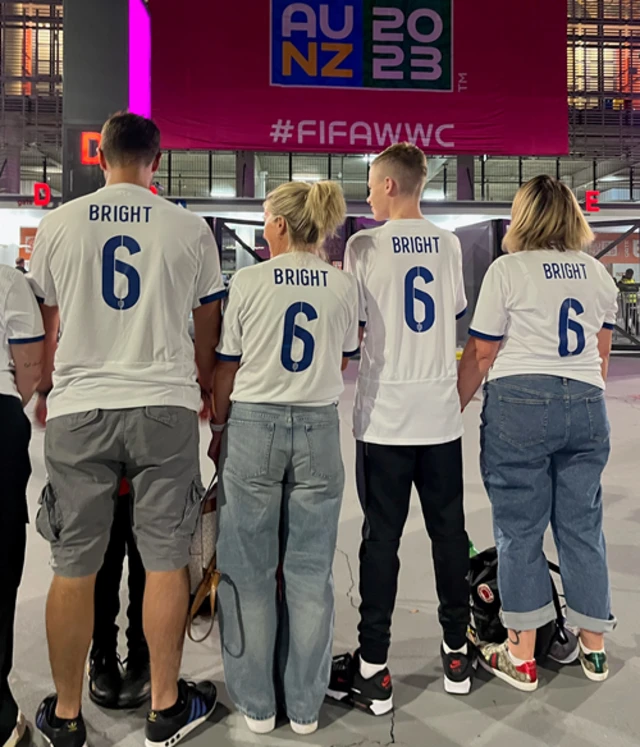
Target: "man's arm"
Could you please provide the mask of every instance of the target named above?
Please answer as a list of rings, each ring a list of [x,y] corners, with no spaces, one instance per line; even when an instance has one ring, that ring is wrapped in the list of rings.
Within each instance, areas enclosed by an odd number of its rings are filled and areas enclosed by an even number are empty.
[[[229,361],[219,360],[216,366],[214,374],[213,399],[214,416],[213,419],[214,424],[221,426],[227,423],[230,406],[230,400],[234,385],[236,375],[241,363],[237,361]]]
[[[199,382],[202,390],[210,396],[213,386],[213,375],[215,364],[215,350],[220,340],[221,316],[221,301],[217,300],[199,307],[193,310],[195,349],[195,356]]]
[[[58,342],[59,326],[59,311],[57,306],[48,306],[41,304],[41,310],[45,333],[44,347],[41,379],[38,388],[38,392],[42,395],[46,396],[51,390],[53,385],[52,378],[54,367],[55,354]]]
[[[15,383],[22,400],[23,406],[27,405],[32,398],[41,380],[43,365],[44,341],[23,344],[10,344],[11,356],[15,366]]]
[[[458,390],[463,412],[475,394],[495,360],[500,349],[501,341],[488,341],[479,339],[475,337],[470,337],[464,351],[460,364],[458,374]]]

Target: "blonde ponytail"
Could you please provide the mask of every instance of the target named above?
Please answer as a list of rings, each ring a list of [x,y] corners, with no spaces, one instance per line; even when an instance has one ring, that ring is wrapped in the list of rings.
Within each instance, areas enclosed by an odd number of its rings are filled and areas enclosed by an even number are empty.
[[[290,251],[314,251],[320,248],[326,238],[335,234],[346,218],[346,204],[341,187],[334,181],[323,181],[312,184],[301,182],[292,182],[282,185],[269,194],[266,200],[267,209],[275,217],[281,217],[285,219],[289,236]]]

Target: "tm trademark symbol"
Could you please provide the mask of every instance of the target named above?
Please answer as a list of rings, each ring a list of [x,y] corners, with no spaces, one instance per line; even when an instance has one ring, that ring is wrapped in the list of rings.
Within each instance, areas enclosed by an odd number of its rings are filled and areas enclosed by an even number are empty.
[[[463,92],[468,90],[468,73],[459,73],[458,76],[458,89],[457,87],[458,92]]]

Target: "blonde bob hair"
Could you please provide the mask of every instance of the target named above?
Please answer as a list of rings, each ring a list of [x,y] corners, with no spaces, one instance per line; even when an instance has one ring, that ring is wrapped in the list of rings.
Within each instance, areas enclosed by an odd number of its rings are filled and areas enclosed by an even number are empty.
[[[286,222],[289,241],[289,251],[312,252],[319,250],[326,238],[334,235],[346,219],[346,204],[341,187],[335,181],[322,181],[312,184],[301,182],[289,182],[278,187],[267,196],[264,206],[273,218],[282,217]]]
[[[543,175],[534,178],[522,186],[517,193],[512,206],[512,221],[503,242],[504,248],[510,253],[539,250],[581,251],[594,241],[594,236],[573,193],[563,182],[550,176]]]

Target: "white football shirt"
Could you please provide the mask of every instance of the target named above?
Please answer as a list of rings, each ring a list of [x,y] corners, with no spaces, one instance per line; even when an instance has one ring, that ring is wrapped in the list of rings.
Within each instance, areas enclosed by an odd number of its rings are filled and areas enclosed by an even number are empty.
[[[201,393],[197,384],[193,345],[188,332],[189,314],[194,308],[225,296],[217,247],[211,230],[202,218],[161,198],[140,186],[120,183],[71,202],[48,214],[39,225],[30,266],[30,277],[44,305],[60,307],[61,335],[55,359],[54,387],[48,402],[50,418],[93,409],[117,409],[158,405],[179,406],[198,411]]]
[[[585,253],[545,250],[520,252],[501,257],[491,265],[484,279],[469,334],[477,338],[503,342],[495,362],[488,376],[489,380],[512,375],[545,374],[579,380],[604,389],[596,335],[603,327],[614,328],[618,308],[618,288],[602,263]]]
[[[356,276],[359,289],[361,325],[366,327],[357,384],[354,414],[354,432],[357,440],[376,444],[423,445],[445,443],[459,438],[463,432],[459,397],[457,392],[456,319],[464,315],[467,305],[464,288],[461,246],[456,236],[424,219],[411,220],[393,220],[378,228],[361,231],[349,240],[344,267]]]
[[[341,367],[342,357],[358,353],[359,341],[357,288],[354,278],[333,267],[314,255],[291,252],[237,272],[230,285],[228,301],[224,311],[221,342],[218,348],[218,359],[240,361],[231,400],[238,402],[306,406],[320,406],[336,403],[344,388]]]
[[[44,332],[41,314],[36,299],[28,282],[22,273],[9,266],[0,265],[0,395],[20,396],[15,384],[11,345],[34,343],[44,339]]]

